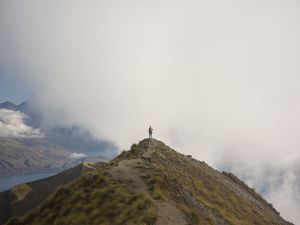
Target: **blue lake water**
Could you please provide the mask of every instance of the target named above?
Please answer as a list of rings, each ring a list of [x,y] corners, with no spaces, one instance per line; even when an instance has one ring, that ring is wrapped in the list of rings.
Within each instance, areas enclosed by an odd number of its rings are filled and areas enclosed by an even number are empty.
[[[0,192],[7,190],[13,187],[18,184],[29,182],[44,178],[57,174],[59,172],[53,172],[53,171],[51,172],[35,173],[31,174],[27,174],[14,176],[0,177]]]

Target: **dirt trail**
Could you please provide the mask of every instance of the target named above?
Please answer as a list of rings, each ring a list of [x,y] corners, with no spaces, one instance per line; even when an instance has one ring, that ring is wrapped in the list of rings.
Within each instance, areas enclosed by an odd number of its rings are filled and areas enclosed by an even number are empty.
[[[137,159],[125,160],[119,162],[117,167],[115,167],[111,169],[110,174],[116,179],[121,180],[128,184],[129,186],[130,191],[134,193],[141,192],[148,192],[148,189],[142,178],[141,179],[142,174],[139,168],[136,168],[140,165],[144,163],[144,159],[151,158],[153,152],[154,152],[157,145],[156,141],[150,141],[146,151],[143,155],[141,159]]]
[[[158,217],[157,218],[155,225],[187,225],[187,223],[185,220],[185,216],[182,211],[179,210],[169,203],[159,203],[157,206]]]
[[[140,168],[137,168],[141,165],[144,164],[145,160],[150,159],[155,151],[159,144],[156,140],[152,140],[147,147],[145,152],[140,159],[136,159],[126,160],[120,161],[117,166],[112,168],[109,172],[116,180],[121,180],[128,185],[130,191],[133,193],[143,192],[148,193],[148,188],[141,177],[142,175]],[[166,202],[158,202],[157,205],[157,219],[155,225],[185,225],[187,224],[184,213],[171,204]]]
[[[112,168],[109,172],[114,178],[118,180],[122,180],[124,182],[129,185],[129,190],[133,193],[144,192],[148,192],[148,189],[146,185],[142,179],[141,176],[142,175],[140,169],[135,167],[140,165],[144,162],[143,161],[142,159],[133,159],[129,160],[124,160],[119,162],[117,167]]]
[[[142,158],[146,159],[150,159],[155,150],[158,145],[158,142],[156,140],[152,139],[150,143],[149,141],[149,145],[147,147],[147,151],[143,154]]]

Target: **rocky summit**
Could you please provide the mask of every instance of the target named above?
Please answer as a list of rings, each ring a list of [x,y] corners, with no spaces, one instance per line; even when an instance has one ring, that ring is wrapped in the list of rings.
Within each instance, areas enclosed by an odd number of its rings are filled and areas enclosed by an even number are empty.
[[[216,171],[204,162],[198,161],[189,156],[178,153],[163,143],[154,139],[146,139],[137,144],[133,144],[129,151],[125,151],[112,161],[104,163],[92,163],[88,164],[89,169],[84,171],[78,178],[59,188],[52,194],[37,208],[31,211],[21,218],[11,218],[8,225],[44,225],[48,224],[61,225],[100,225],[186,225],[190,224],[213,225],[292,225],[282,218],[275,208],[233,174]]]

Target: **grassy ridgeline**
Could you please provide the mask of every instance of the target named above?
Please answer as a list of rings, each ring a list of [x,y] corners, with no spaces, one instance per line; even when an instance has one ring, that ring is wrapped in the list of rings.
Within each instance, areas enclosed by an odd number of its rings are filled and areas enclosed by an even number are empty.
[[[252,189],[232,174],[222,173],[210,167],[205,163],[179,153],[170,148],[161,142],[153,139],[146,139],[137,144],[132,145],[131,150],[120,154],[117,158],[107,163],[94,164],[94,170],[85,172],[78,178],[72,182],[60,188],[38,208],[22,218],[11,220],[8,225],[99,225],[162,225],[168,223],[174,225],[255,225],[259,224],[266,225],[292,225],[281,218],[276,210]]]

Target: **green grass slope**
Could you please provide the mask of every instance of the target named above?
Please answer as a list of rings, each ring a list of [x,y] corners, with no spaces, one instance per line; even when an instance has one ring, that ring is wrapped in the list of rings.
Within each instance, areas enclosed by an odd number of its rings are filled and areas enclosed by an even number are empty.
[[[107,163],[96,164],[95,170],[86,171],[76,180],[62,187],[46,200],[41,206],[22,218],[9,221],[8,225],[42,225],[51,224],[58,225],[62,224],[75,225],[113,224],[124,225],[170,225],[198,224],[206,225],[289,225],[274,208],[245,184],[232,174],[222,173],[213,169],[206,164],[176,152],[161,142],[153,139],[145,139],[138,144],[134,144],[129,152],[124,152],[115,159]],[[27,188],[23,187],[22,192],[26,193]]]

